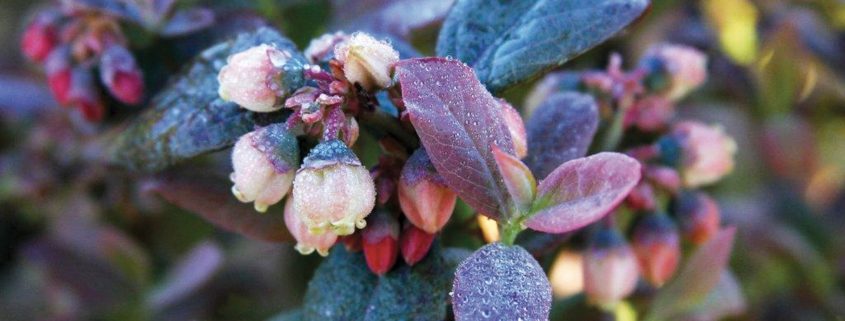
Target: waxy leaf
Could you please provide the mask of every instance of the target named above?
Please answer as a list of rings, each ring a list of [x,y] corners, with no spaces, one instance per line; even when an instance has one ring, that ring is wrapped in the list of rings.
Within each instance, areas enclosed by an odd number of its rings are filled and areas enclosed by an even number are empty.
[[[420,320],[442,320],[446,318],[446,308],[451,281],[456,264],[451,258],[450,249],[442,250],[435,244],[425,259],[412,267],[402,264],[380,278],[368,271],[362,253],[349,253],[342,245],[333,248],[329,257],[316,271],[307,289],[302,315],[304,320]]]
[[[585,156],[597,130],[599,121],[598,108],[594,98],[590,95],[574,92],[564,92],[551,95],[542,103],[532,115],[527,124],[527,132],[529,145],[528,154],[524,161],[537,177],[545,177],[561,164],[570,160]]]
[[[436,50],[438,56],[453,56],[473,66],[482,82],[492,91],[497,92],[526,79],[559,66],[575,56],[604,41],[627,26],[643,13],[649,4],[649,0],[548,0],[526,1],[474,0],[458,0],[446,19],[440,33]]]
[[[297,51],[294,44],[271,28],[261,28],[253,32],[241,34],[232,40],[218,44],[205,50],[161,91],[152,101],[152,106],[113,137],[107,147],[106,157],[109,162],[126,167],[132,170],[157,171],[183,160],[232,145],[240,136],[254,129],[257,120],[279,117],[278,113],[271,115],[262,115],[249,112],[234,103],[222,101],[218,96],[217,74],[225,64],[228,56],[263,43],[272,44],[293,54],[295,59],[305,60]]]
[[[453,287],[453,309],[456,320],[548,320],[552,299],[551,286],[543,270],[534,258],[524,249],[518,246],[507,246],[500,243],[492,243],[481,248],[460,264],[456,272]]]
[[[626,197],[639,181],[641,177],[641,164],[633,158],[617,153],[604,152],[594,155],[569,161],[561,165],[539,183],[537,197],[532,207],[533,215],[524,223],[528,227],[538,231],[550,233],[565,233],[582,227],[600,219],[610,212]]]
[[[412,30],[434,24],[444,19],[455,0],[333,0],[333,25],[349,31],[356,31],[361,30],[370,32],[390,34],[405,38],[409,36]]]
[[[494,218],[506,218],[510,214],[512,201],[492,153],[492,147],[496,146],[508,154],[514,154],[513,145],[509,131],[504,121],[498,101],[478,82],[472,69],[459,61],[442,58],[420,58],[400,61],[395,67],[402,89],[402,95],[412,123],[438,172],[443,176],[449,186],[467,203],[478,211]]]
[[[653,300],[650,312],[645,320],[655,321],[660,320],[673,320],[682,315],[693,311],[696,305],[703,303],[707,296],[717,285],[725,268],[728,264],[735,234],[735,228],[729,227],[722,230],[709,241],[701,246],[688,260],[686,264],[673,281],[662,288]]]
[[[156,193],[169,202],[194,213],[222,229],[238,233],[253,239],[272,242],[282,242],[294,240],[285,225],[281,211],[281,206],[273,207],[266,213],[256,213],[250,204],[239,203],[231,193],[230,187],[224,184],[223,180],[216,180],[205,175],[180,172],[180,174],[162,174],[146,184],[145,188],[149,191]]]
[[[148,299],[149,306],[156,310],[160,311],[166,307],[187,298],[192,294],[210,281],[217,271],[221,268],[223,261],[223,252],[218,246],[210,242],[203,242],[196,246],[174,267],[169,271],[166,278],[160,287],[156,289]]]

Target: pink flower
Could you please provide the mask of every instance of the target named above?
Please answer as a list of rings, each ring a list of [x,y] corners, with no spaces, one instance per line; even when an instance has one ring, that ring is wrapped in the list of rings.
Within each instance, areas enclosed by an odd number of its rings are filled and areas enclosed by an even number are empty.
[[[634,227],[632,242],[633,248],[637,256],[643,276],[647,281],[656,286],[660,286],[672,277],[677,269],[681,256],[680,242],[678,230],[673,221],[664,214],[646,214]]]
[[[734,169],[734,155],[737,149],[736,143],[730,136],[726,135],[721,127],[715,126],[709,126],[695,121],[686,121],[675,124],[671,136],[678,141],[681,150],[680,169],[685,187],[696,187],[709,184],[717,181]]]
[[[336,242],[339,238],[336,234],[329,232],[324,233],[320,235],[316,235],[311,233],[306,225],[304,225],[295,212],[293,201],[289,199],[286,203],[284,209],[284,221],[289,231],[297,242],[295,249],[303,255],[307,255],[312,253],[316,250],[317,253],[322,256],[327,256],[330,249]]]
[[[399,59],[399,54],[389,43],[377,40],[368,34],[359,32],[354,34],[346,41],[336,46],[334,51],[336,59],[343,64],[343,70],[347,79],[351,83],[356,83],[366,90],[370,91],[379,88],[385,88],[390,85],[393,66]]]
[[[42,62],[58,44],[58,37],[56,27],[54,24],[58,18],[58,12],[46,11],[37,16],[26,28],[21,40],[21,49],[24,55],[35,62]]]
[[[290,58],[290,54],[286,52],[265,44],[263,44],[235,54],[229,57],[227,63],[220,71],[218,75],[219,88],[218,93],[223,100],[234,102],[249,110],[257,112],[271,112],[282,108],[278,98],[286,94],[273,89],[280,89],[279,83],[281,75],[281,69],[276,66],[284,65],[285,60]]]
[[[304,51],[305,57],[312,63],[317,63],[329,59],[333,53],[336,45],[349,39],[349,36],[339,30],[338,32],[332,33],[328,33],[323,35],[318,38],[312,40]]]
[[[234,183],[232,190],[233,194],[242,202],[254,202],[255,209],[260,212],[265,212],[268,207],[279,202],[290,190],[296,169],[299,164],[299,156],[298,143],[295,137],[286,131],[283,124],[274,124],[243,135],[236,143],[232,155],[233,172],[230,177]]]

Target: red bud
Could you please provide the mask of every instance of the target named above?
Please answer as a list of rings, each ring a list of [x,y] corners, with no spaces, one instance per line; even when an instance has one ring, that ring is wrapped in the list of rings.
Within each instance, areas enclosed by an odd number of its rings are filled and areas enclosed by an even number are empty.
[[[704,193],[699,191],[688,191],[680,194],[673,204],[672,208],[674,213],[677,217],[683,236],[695,244],[703,244],[715,235],[718,231],[720,223],[720,211],[718,205],[711,197]]]
[[[677,268],[680,259],[681,253],[678,231],[673,221],[664,214],[648,214],[637,223],[634,229],[632,240],[632,244],[638,259],[642,273],[645,279],[656,286],[660,286],[673,276]]]
[[[40,15],[28,25],[21,39],[21,49],[24,55],[35,62],[42,62],[56,46],[58,41],[57,32],[53,24],[54,16],[50,13],[45,13]]]
[[[400,248],[403,259],[408,265],[412,266],[424,258],[428,252],[432,244],[436,234],[430,234],[418,228],[412,224],[406,224],[400,239]]]
[[[416,226],[431,234],[438,232],[448,221],[452,214],[457,198],[457,194],[447,187],[443,178],[436,171],[427,154],[423,149],[416,150],[404,165],[398,185],[399,202],[403,212],[410,222]]]
[[[89,121],[94,122],[101,121],[105,113],[105,108],[97,91],[96,86],[91,75],[91,70],[81,67],[73,69],[71,76],[70,89],[67,98],[70,103],[76,105],[85,118]]]
[[[71,69],[65,69],[52,74],[47,76],[48,85],[51,91],[56,99],[60,104],[65,105],[69,104],[69,99],[68,99],[71,83]]]
[[[362,239],[365,258],[368,266],[371,271],[378,275],[383,275],[391,269],[397,260],[398,252],[398,239],[399,229],[397,220],[391,214],[384,212],[376,212],[368,221],[367,226],[363,231]]]
[[[643,182],[641,181],[631,192],[626,198],[625,203],[634,210],[643,211],[649,211],[654,209],[656,205],[654,190],[649,183]]]
[[[106,86],[111,94],[120,101],[127,104],[137,104],[141,102],[144,92],[144,85],[141,72],[137,65],[133,56],[126,48],[120,45],[114,44],[108,47],[103,53],[100,63],[100,75],[102,83]]]

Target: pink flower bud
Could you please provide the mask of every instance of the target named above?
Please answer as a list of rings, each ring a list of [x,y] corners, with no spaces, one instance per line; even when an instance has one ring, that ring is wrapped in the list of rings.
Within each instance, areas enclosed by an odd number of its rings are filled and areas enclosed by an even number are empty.
[[[414,265],[424,258],[429,251],[435,237],[435,234],[431,234],[424,231],[411,224],[406,224],[400,239],[400,248],[402,256],[405,262],[410,266]]]
[[[295,137],[286,130],[284,124],[273,124],[244,135],[237,141],[233,149],[232,156],[233,172],[230,177],[234,183],[232,190],[233,194],[242,202],[254,202],[255,209],[260,212],[265,212],[269,206],[278,203],[290,190],[296,169],[299,164],[299,156],[298,143]]]
[[[335,244],[338,238],[336,234],[329,232],[324,233],[320,235],[315,235],[309,232],[308,227],[304,225],[295,213],[293,201],[288,200],[284,207],[284,221],[289,231],[297,242],[295,249],[304,255],[310,254],[316,250],[319,255],[323,256],[327,256],[331,247]]]
[[[336,46],[334,51],[335,57],[343,66],[343,71],[347,79],[351,83],[357,83],[364,89],[370,91],[379,88],[385,88],[389,86],[391,82],[391,72],[393,68],[393,64],[399,60],[399,54],[389,43],[377,40],[368,34],[359,32],[354,34],[346,41]]]
[[[633,251],[623,237],[615,228],[603,228],[595,233],[588,248],[584,254],[584,289],[587,296],[590,301],[600,306],[612,306],[616,304],[634,291],[638,279],[639,271],[636,257]]]
[[[515,155],[519,158],[524,158],[527,154],[527,135],[523,119],[517,110],[504,99],[499,99],[499,103],[502,108],[503,119],[504,119],[512,139],[514,146]]]
[[[66,98],[69,103],[75,105],[83,115],[85,119],[92,122],[96,122],[102,120],[105,114],[105,107],[102,102],[98,92],[90,69],[82,67],[77,67],[72,70],[70,80],[70,86],[68,90]]]
[[[437,233],[447,223],[453,212],[457,198],[457,194],[449,189],[441,175],[437,172],[424,149],[418,149],[411,156],[404,165],[400,177],[398,188],[399,201],[403,212],[410,222],[427,233],[432,234]]]
[[[338,32],[323,35],[318,38],[312,40],[304,51],[305,57],[312,63],[317,63],[328,60],[334,53],[335,46],[349,39],[349,36],[339,30]]]
[[[391,214],[384,212],[379,212],[371,217],[367,226],[362,233],[363,248],[366,261],[369,268],[372,272],[378,275],[382,275],[391,269],[397,260],[399,239],[399,226],[397,220]]]
[[[662,166],[649,165],[646,170],[645,174],[649,181],[653,182],[656,187],[660,187],[673,193],[679,190],[682,184],[679,173],[673,168]]]
[[[664,214],[648,214],[635,224],[632,240],[633,248],[637,256],[643,276],[647,281],[656,286],[660,286],[673,276],[677,268],[681,256],[681,252],[678,231],[673,221]]]
[[[365,217],[370,214],[375,204],[375,186],[370,174],[357,157],[342,141],[336,139],[320,143],[312,149],[295,176],[293,192],[296,212],[314,235],[330,230],[341,236],[352,234],[356,228],[363,228],[366,224]]]
[[[645,69],[647,73],[646,81],[651,88],[661,91],[668,99],[677,100],[704,83],[707,77],[707,57],[697,49],[681,45],[662,44],[650,48],[640,62],[640,67]]]
[[[626,111],[624,122],[625,128],[635,126],[639,129],[646,132],[655,132],[665,128],[674,114],[674,104],[669,100],[660,96],[648,96],[638,100]]]
[[[70,53],[68,46],[60,46],[50,53],[45,62],[45,70],[47,77],[49,87],[56,100],[62,105],[67,105],[70,103],[69,98],[71,83],[72,69]]]
[[[641,181],[631,192],[626,198],[625,201],[626,205],[637,211],[647,211],[655,209],[656,205],[656,201],[654,191],[651,184]]]
[[[59,13],[49,10],[41,13],[33,19],[26,28],[21,40],[21,50],[26,57],[36,62],[42,62],[50,53],[58,43],[58,36],[55,24],[59,17]]]
[[[734,169],[734,155],[737,149],[736,143],[730,136],[726,135],[721,127],[707,125],[692,121],[686,121],[675,124],[671,135],[678,143],[681,151],[680,160],[680,168],[685,187],[696,187],[709,184],[717,181]]]
[[[686,191],[679,194],[672,205],[672,212],[677,217],[680,228],[685,238],[696,244],[702,244],[709,240],[718,232],[720,223],[720,212],[717,202],[705,193],[697,191]]]
[[[289,53],[265,44],[263,44],[235,54],[229,57],[226,64],[220,71],[218,75],[219,88],[218,93],[223,100],[232,101],[249,110],[256,112],[271,112],[282,108],[278,98],[287,94],[278,92],[281,75],[281,69],[276,66],[281,66],[291,57]]]
[[[100,59],[100,73],[101,81],[108,89],[112,95],[120,101],[127,104],[137,104],[141,102],[144,94],[144,88],[143,77],[131,53],[123,46],[116,44],[112,44],[105,49]]]

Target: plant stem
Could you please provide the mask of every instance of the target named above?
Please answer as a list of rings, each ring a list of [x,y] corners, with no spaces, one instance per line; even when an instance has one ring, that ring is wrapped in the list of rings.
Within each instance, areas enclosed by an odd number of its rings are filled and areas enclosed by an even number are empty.
[[[618,146],[622,138],[623,134],[623,124],[624,120],[625,110],[620,108],[615,112],[611,121],[610,126],[604,134],[602,138],[602,142],[600,146],[600,151],[611,151],[615,150]]]
[[[518,235],[524,228],[522,224],[523,219],[515,218],[504,223],[500,225],[500,241],[504,244],[509,246],[514,244],[515,240]]]

